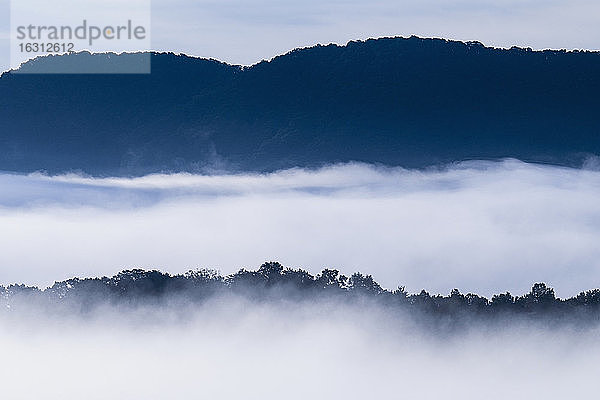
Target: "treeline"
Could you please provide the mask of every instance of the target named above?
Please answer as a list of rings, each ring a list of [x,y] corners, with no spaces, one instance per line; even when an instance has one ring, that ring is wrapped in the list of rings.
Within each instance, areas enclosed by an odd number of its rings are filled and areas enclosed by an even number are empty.
[[[455,289],[448,295],[431,295],[424,290],[417,294],[409,294],[403,286],[391,291],[383,288],[370,276],[357,273],[347,277],[336,270],[326,269],[315,276],[304,270],[286,268],[276,261],[263,264],[257,271],[243,269],[236,273],[225,277],[212,270],[205,269],[190,271],[184,274],[172,275],[155,270],[147,271],[140,269],[126,270],[112,277],[74,279],[58,282],[46,289],[21,285],[0,286],[0,303],[4,312],[18,312],[23,305],[40,307],[46,310],[59,309],[89,313],[102,306],[135,307],[150,305],[175,304],[199,305],[209,299],[232,296],[257,302],[291,302],[336,300],[346,303],[373,303],[392,311],[404,312],[423,321],[442,323],[446,326],[474,319],[492,321],[499,321],[505,317],[537,320],[546,322],[587,324],[600,322],[600,289],[587,290],[572,298],[562,299],[556,297],[554,290],[543,283],[536,283],[529,293],[519,296],[506,293],[494,295],[491,299],[471,293],[464,294]]]

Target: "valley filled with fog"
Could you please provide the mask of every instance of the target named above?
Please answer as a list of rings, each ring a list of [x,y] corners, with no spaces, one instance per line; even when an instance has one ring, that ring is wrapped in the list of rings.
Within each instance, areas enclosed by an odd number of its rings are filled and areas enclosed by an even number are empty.
[[[537,292],[505,303],[457,293],[442,299],[419,291],[448,294],[452,288],[485,296],[507,291],[519,296],[528,292],[534,282],[546,282],[563,298],[599,286],[600,278],[600,172],[592,159],[582,170],[506,160],[465,162],[427,170],[410,170],[361,164],[335,165],[313,170],[293,169],[267,174],[196,175],[187,174],[153,175],[136,178],[93,178],[80,175],[0,174],[0,215],[0,287],[0,372],[2,393],[13,399],[156,399],[229,398],[272,399],[413,397],[498,399],[536,397],[560,399],[596,392],[595,365],[599,355],[596,291],[568,302],[553,298],[555,293],[542,285]],[[323,267],[340,270],[333,296],[323,295]],[[101,279],[64,281],[44,291],[10,284],[23,283],[44,289],[59,280],[109,275],[136,268],[140,269]],[[269,259],[303,270],[281,270],[279,264],[267,264],[257,272],[235,272],[242,268],[254,269]],[[155,269],[175,274],[199,268],[217,269],[222,278],[207,270],[176,276],[141,271]],[[357,271],[372,275],[388,292],[368,278],[351,274]]]

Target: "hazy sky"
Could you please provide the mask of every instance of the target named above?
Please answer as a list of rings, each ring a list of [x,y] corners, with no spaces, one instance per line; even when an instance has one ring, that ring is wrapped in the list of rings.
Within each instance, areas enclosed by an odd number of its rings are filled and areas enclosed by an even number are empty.
[[[503,46],[521,45],[536,48],[577,48],[600,49],[600,3],[596,0],[311,0],[296,1],[276,0],[154,0],[152,4],[152,40],[154,49],[188,53],[194,55],[215,58],[234,63],[250,64],[300,46],[331,42],[344,43],[349,40],[394,35],[417,35],[481,41],[488,45]],[[9,0],[0,0],[0,58],[0,67],[8,65]],[[112,0],[109,4],[118,9],[119,0]]]
[[[198,176],[190,175],[152,176],[134,179],[88,179],[75,176],[63,177],[0,175],[0,226],[12,227],[0,231],[0,283],[21,282],[44,285],[73,276],[111,275],[125,268],[157,268],[174,273],[200,267],[216,268],[226,275],[242,267],[254,269],[267,260],[279,261],[290,267],[301,267],[316,273],[325,267],[338,269],[347,274],[358,271],[372,275],[385,286],[392,289],[402,284],[414,293],[424,288],[435,293],[449,293],[452,288],[488,295],[509,290],[517,295],[528,291],[534,282],[545,282],[556,288],[559,295],[567,296],[598,286],[600,279],[600,202],[600,171],[533,165],[510,161],[500,163],[466,163],[445,170],[425,172],[375,168],[363,165],[344,165],[316,171],[293,170],[267,175]]]

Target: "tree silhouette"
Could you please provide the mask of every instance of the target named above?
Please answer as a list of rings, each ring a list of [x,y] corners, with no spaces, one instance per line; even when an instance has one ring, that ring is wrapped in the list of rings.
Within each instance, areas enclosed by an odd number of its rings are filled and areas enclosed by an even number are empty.
[[[358,299],[380,305],[392,310],[404,311],[436,332],[456,330],[474,321],[495,323],[516,317],[581,325],[600,323],[600,288],[582,292],[578,295],[564,300],[556,297],[554,289],[543,283],[535,283],[529,293],[516,297],[508,292],[492,296],[491,300],[473,293],[462,294],[458,289],[453,289],[448,296],[432,295],[423,289],[417,294],[409,294],[403,285],[392,291],[382,288],[371,276],[356,272],[348,278],[335,269],[325,269],[315,276],[305,270],[288,268],[277,262],[267,262],[254,271],[244,269],[225,277],[213,270],[199,269],[176,275],[172,275],[155,270],[132,269],[123,271],[111,277],[91,278],[75,278],[59,282],[44,290],[24,285],[0,286],[0,312],[16,313],[35,308],[51,312],[70,312],[91,313],[103,306],[116,306],[141,307],[154,304],[167,304],[177,298],[177,304],[200,304],[215,296],[232,296],[261,301],[330,301],[353,302]]]

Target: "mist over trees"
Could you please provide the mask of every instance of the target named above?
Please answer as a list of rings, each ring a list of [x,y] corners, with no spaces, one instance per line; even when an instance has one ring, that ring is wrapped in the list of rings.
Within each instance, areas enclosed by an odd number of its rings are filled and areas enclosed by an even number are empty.
[[[192,270],[182,274],[173,275],[155,270],[132,269],[123,271],[112,277],[74,279],[58,282],[46,289],[16,284],[0,287],[0,314],[16,315],[33,310],[59,314],[90,315],[109,306],[121,311],[157,306],[192,308],[205,304],[210,300],[225,300],[234,298],[248,301],[252,304],[301,304],[305,302],[316,304],[337,301],[341,304],[378,306],[391,313],[401,313],[435,330],[450,332],[474,322],[501,323],[509,318],[555,325],[595,326],[600,320],[600,289],[587,290],[574,297],[565,299],[556,297],[554,289],[543,283],[535,283],[530,292],[516,296],[508,292],[495,295],[490,299],[473,293],[463,294],[456,288],[448,295],[431,295],[425,289],[416,294],[408,293],[402,285],[394,290],[383,289],[371,276],[357,272],[347,277],[335,269],[325,269],[315,276],[304,270],[287,268],[277,262],[266,262],[255,271],[243,269],[229,276],[222,276],[214,270],[204,269]]]

